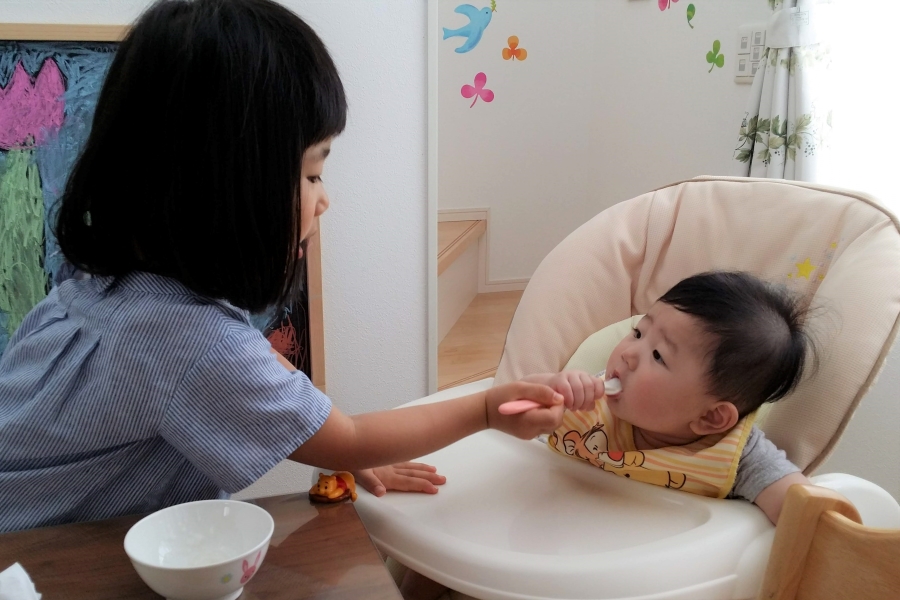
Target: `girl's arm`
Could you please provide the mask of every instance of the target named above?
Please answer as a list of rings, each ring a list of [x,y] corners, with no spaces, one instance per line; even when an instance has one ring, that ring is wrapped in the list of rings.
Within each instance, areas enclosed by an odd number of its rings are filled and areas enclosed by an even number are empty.
[[[807,484],[812,485],[812,483],[806,476],[799,472],[795,472],[785,476],[762,490],[756,498],[754,502],[763,511],[773,524],[777,524],[780,513],[789,487],[795,484]]]
[[[523,439],[530,439],[541,433],[549,433],[561,424],[563,410],[562,397],[547,386],[533,383],[515,382],[474,394],[446,401],[392,410],[349,416],[334,407],[320,430],[288,457],[302,463],[334,470],[356,470],[409,460],[431,453],[462,438],[487,428],[493,428]],[[504,402],[519,399],[533,400],[547,407],[508,416],[499,414],[497,407]]]
[[[442,485],[447,479],[443,476],[438,474],[434,466],[413,462],[405,462],[396,464],[353,471],[357,483],[374,495],[379,497],[385,494],[387,490],[395,490],[433,494],[437,493],[436,485]],[[272,347],[271,351],[283,366],[290,371],[295,371],[296,367]]]

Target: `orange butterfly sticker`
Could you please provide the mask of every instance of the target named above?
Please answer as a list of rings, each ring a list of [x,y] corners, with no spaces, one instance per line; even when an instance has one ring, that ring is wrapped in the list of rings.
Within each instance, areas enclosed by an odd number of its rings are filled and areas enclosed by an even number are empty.
[[[508,39],[508,43],[509,47],[502,50],[502,56],[504,60],[517,59],[521,61],[525,60],[527,56],[527,51],[523,48],[518,48],[519,40],[517,36],[510,36]]]

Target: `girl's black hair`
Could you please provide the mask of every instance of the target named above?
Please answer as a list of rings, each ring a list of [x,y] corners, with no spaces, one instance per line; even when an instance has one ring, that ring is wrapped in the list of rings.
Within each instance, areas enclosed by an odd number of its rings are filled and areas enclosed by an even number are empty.
[[[120,45],[101,90],[89,138],[69,178],[61,202],[56,231],[63,254],[78,268],[94,274],[120,276],[138,269],[175,278],[199,294],[226,300],[239,307],[255,311],[290,301],[301,282],[299,201],[301,159],[306,149],[343,131],[347,109],[342,82],[324,44],[309,26],[291,11],[270,0],[159,0],[142,15]]]
[[[759,408],[763,403],[777,401],[794,389],[801,379],[808,352],[815,356],[815,350],[803,327],[806,313],[799,300],[784,287],[768,284],[745,272],[708,272],[683,279],[658,300],[696,318],[710,337],[711,346],[707,379],[710,394],[735,404],[741,417]]]

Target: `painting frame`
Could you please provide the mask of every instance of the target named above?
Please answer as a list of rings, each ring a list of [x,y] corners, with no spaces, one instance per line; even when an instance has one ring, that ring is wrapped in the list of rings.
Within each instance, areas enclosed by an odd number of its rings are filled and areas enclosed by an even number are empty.
[[[326,389],[325,368],[324,325],[320,233],[308,240],[306,251],[306,282],[308,321],[310,378],[314,386],[325,393]],[[0,40],[22,42],[121,42],[130,30],[131,25],[86,24],[21,23],[0,23]]]

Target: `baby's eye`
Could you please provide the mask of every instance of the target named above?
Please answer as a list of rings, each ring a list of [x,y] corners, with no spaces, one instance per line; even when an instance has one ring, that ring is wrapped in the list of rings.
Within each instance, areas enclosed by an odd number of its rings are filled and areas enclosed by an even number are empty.
[[[634,336],[636,339],[640,339],[642,336],[641,332],[636,328],[633,329]]]
[[[658,362],[664,365],[665,365],[665,362],[658,351],[657,350],[653,350],[653,358]]]

